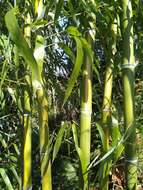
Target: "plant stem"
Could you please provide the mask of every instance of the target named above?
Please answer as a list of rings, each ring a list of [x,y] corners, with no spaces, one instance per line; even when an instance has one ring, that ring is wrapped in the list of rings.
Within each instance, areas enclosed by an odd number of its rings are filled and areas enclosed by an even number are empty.
[[[32,134],[31,123],[31,111],[30,100],[30,96],[28,91],[25,87],[24,92],[24,117],[23,115],[24,121],[24,133],[23,150],[23,190],[33,189],[32,188],[32,182],[31,169],[32,162],[31,158],[32,152],[31,132]],[[30,46],[31,28],[28,26],[27,26],[24,31],[24,33],[26,40]],[[27,24],[29,24],[31,20],[29,13],[26,15],[25,22]]]
[[[49,135],[48,116],[48,101],[45,95],[45,90],[43,86],[44,85],[41,85],[40,88],[38,88],[36,92],[38,104],[39,112],[39,126],[40,146],[40,152],[41,172],[42,190],[52,190],[52,179],[51,170],[50,151]],[[40,75],[39,79],[41,82],[41,84],[43,84],[43,79],[42,75],[44,58],[45,54],[45,50],[44,37],[41,35],[37,35],[36,38],[35,48],[34,52],[34,56],[37,62],[38,68]],[[44,8],[43,1],[41,0],[36,0],[35,3],[35,15],[37,15],[37,20],[40,19],[41,19],[42,14],[43,16]]]
[[[81,106],[80,125],[80,141],[81,157],[81,161],[82,173],[84,182],[84,186],[83,189],[86,190],[88,189],[88,175],[87,168],[90,162],[90,149],[91,123],[92,104],[92,61],[89,55],[85,55],[85,60],[83,69],[82,80],[81,99]],[[88,33],[88,35],[88,40],[90,44],[91,38]]]
[[[31,157],[31,153],[32,155],[31,150],[31,115],[30,117],[31,112],[30,103],[29,94],[25,89],[24,94],[24,102],[25,106],[24,121],[24,134],[23,151],[23,190],[25,190],[32,189],[32,185],[31,170],[31,163],[32,165]]]
[[[104,143],[103,148],[103,153],[107,153],[109,149],[109,143],[110,133],[109,135],[110,127],[111,108],[112,100],[112,92],[113,74],[113,70],[114,62],[113,58],[116,51],[116,43],[117,25],[116,20],[115,18],[113,24],[111,24],[111,41],[109,49],[110,47],[110,52],[108,52],[107,62],[108,63],[106,68],[105,77],[104,93],[103,97],[102,116],[102,124],[105,135]],[[112,162],[113,161],[108,159],[103,162],[105,163],[101,163],[101,170],[102,175],[98,177],[100,177],[100,188],[103,190],[108,190],[108,186],[109,186],[108,182],[109,174],[111,168]]]
[[[125,169],[126,189],[129,190],[134,190],[136,189],[137,179],[137,165],[136,146],[136,137],[135,116],[135,112],[134,108],[135,104],[134,99],[134,81],[135,83],[134,74],[134,70],[132,66],[134,66],[135,62],[134,51],[134,45],[133,40],[134,42],[133,29],[133,22],[132,7],[131,0],[121,0],[122,4],[123,12],[122,19],[123,27],[122,25],[123,45],[123,66],[122,73],[123,81],[124,109],[124,120],[125,130],[129,130],[130,134],[125,143]]]
[[[52,185],[51,168],[51,164],[49,156],[50,152],[49,151],[49,136],[48,119],[48,104],[47,99],[46,99],[44,94],[44,90],[42,88],[37,90],[37,96],[39,107],[39,115],[40,135],[40,149],[41,171],[42,189],[43,190],[50,190],[52,189]]]

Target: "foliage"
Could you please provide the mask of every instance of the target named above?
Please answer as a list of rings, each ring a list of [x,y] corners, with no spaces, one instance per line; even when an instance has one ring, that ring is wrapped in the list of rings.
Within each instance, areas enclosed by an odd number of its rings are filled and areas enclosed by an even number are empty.
[[[80,148],[81,127],[80,122],[80,103],[82,99],[81,94],[83,86],[81,83],[83,76],[82,72],[84,68],[85,55],[89,56],[92,63],[93,74],[92,85],[92,92],[93,94],[92,103],[90,162],[88,167],[89,185],[99,189],[102,182],[104,183],[101,166],[111,161],[108,175],[109,189],[125,188],[125,184],[124,173],[119,171],[124,171],[123,165],[124,163],[124,147],[132,130],[124,129],[123,98],[122,66],[122,60],[125,50],[123,46],[123,27],[120,19],[123,11],[120,1],[110,0],[112,1],[104,0],[100,1],[70,0],[66,1],[62,0],[38,1],[39,0],[22,1],[0,0],[0,7],[1,13],[0,22],[0,148],[0,189],[21,189],[22,173],[23,125],[24,104],[24,96],[25,88],[29,95],[31,109],[32,137],[32,179],[33,189],[41,189],[39,127],[40,129],[39,114],[39,103],[36,98],[36,91],[42,86],[45,98],[48,103],[48,138],[48,154],[52,162],[52,167],[53,189],[80,189],[83,179],[81,167]],[[143,37],[142,33],[143,7],[141,0],[132,1],[133,13],[132,23],[134,23],[133,30],[135,61],[135,112],[136,117],[135,122],[137,137],[138,171],[138,184],[142,185],[143,181],[142,176],[143,170],[142,153],[143,123],[142,110],[143,95],[142,90],[143,86],[142,65],[142,51]],[[102,117],[105,79],[106,72],[112,59],[113,82],[111,100],[111,115],[105,125],[108,127],[109,137],[109,143],[107,148],[107,136],[104,129]],[[24,31],[26,27],[31,27],[30,45],[26,42]],[[112,24],[117,25],[116,39],[116,43],[112,46],[114,39]],[[93,48],[87,38],[87,32],[91,36],[93,43]],[[26,17],[28,13],[31,19],[30,24],[26,24]],[[41,52],[43,53],[40,61],[38,60]],[[39,41],[37,36],[42,36]],[[37,57],[33,53],[37,51]]]

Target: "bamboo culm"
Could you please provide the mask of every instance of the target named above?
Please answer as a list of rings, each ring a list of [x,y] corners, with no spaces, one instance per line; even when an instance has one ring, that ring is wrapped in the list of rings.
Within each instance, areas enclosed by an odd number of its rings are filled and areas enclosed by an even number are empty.
[[[135,95],[134,88],[134,81],[135,83],[134,74],[134,69],[135,63],[134,50],[133,21],[132,5],[131,0],[123,0],[121,1],[123,10],[122,21],[122,27],[123,47],[123,59],[122,70],[123,86],[124,106],[124,119],[125,131],[129,130],[128,131],[128,137],[125,143],[125,171],[126,189],[129,190],[134,190],[136,189],[137,179],[137,165],[136,144],[136,137],[135,116],[135,106],[134,93]]]
[[[84,181],[83,190],[88,190],[88,173],[87,169],[90,162],[90,150],[91,132],[91,122],[92,104],[92,62],[91,58],[87,55],[85,55],[83,71],[82,78],[81,97],[81,106],[80,125],[80,142],[81,158],[81,162],[83,181]],[[88,35],[89,40],[91,41],[91,37]]]
[[[109,150],[110,126],[111,128],[110,120],[111,116],[112,96],[113,71],[114,65],[114,55],[116,51],[116,44],[117,26],[116,19],[114,19],[114,21],[111,25],[111,35],[110,52],[109,51],[107,56],[108,56],[106,60],[107,60],[107,65],[105,75],[104,93],[103,97],[102,116],[102,124],[105,135],[105,141],[103,146],[103,150],[104,154]],[[108,159],[103,162],[105,163],[101,163],[101,175],[99,175],[100,185],[100,189],[103,190],[108,190],[109,186],[108,182],[109,178],[109,173],[111,168],[112,162],[111,158],[109,161]]]

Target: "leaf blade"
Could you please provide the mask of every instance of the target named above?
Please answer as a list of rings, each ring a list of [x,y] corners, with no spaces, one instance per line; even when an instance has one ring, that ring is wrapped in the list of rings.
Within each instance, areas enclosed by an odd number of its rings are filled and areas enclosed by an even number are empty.
[[[78,37],[74,36],[74,38],[76,42],[77,50],[75,62],[73,70],[70,78],[68,82],[67,88],[65,94],[63,106],[65,104],[71,93],[73,89],[75,83],[77,79],[80,72],[83,61],[83,51],[81,39]]]
[[[52,163],[54,161],[58,153],[61,146],[62,140],[65,130],[65,129],[67,126],[67,122],[64,122],[64,123],[61,127],[58,133],[55,144],[53,150]]]
[[[33,80],[38,80],[39,82],[39,73],[37,63],[33,55],[32,49],[30,48],[23,35],[21,31],[20,30],[16,17],[14,14],[14,10],[12,9],[6,13],[5,17],[5,21],[7,28],[11,35],[14,42],[18,48],[20,53],[28,65],[29,65],[32,72],[32,76]]]

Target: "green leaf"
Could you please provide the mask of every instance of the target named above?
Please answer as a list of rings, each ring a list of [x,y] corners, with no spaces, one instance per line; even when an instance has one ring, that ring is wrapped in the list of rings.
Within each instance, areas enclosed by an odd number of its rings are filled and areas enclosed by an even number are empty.
[[[79,37],[83,36],[81,34],[76,27],[72,26],[71,26],[67,28],[67,32],[71,35],[74,36]]]
[[[91,60],[92,64],[93,62],[94,53],[93,53],[91,45],[88,43],[86,39],[82,38],[81,39],[83,46],[84,50]]]
[[[76,42],[76,45],[77,49],[76,58],[73,70],[70,78],[68,82],[67,88],[65,93],[64,102],[63,104],[65,104],[65,103],[69,97],[73,89],[75,83],[80,72],[83,61],[83,52],[82,43],[80,39],[81,38],[75,37],[74,38]]]
[[[0,173],[3,179],[8,190],[14,190],[11,183],[9,178],[7,174],[6,173],[5,169],[1,168],[0,169]]]
[[[1,91],[2,89],[2,85],[3,85],[8,71],[7,62],[8,61],[4,61],[3,64],[1,74],[0,88]]]
[[[76,126],[74,122],[72,125],[72,131],[75,145],[76,150],[80,158],[81,154],[81,153],[78,140],[78,136]]]
[[[9,32],[10,32],[11,35],[13,40],[18,48],[19,51],[22,56],[25,60],[26,62],[29,66],[32,72],[32,75],[33,83],[39,81],[37,82],[41,81],[39,79],[40,77],[37,64],[35,59],[33,55],[32,49],[30,48],[23,35],[20,29],[16,18],[14,14],[14,10],[13,9],[9,11],[8,11],[5,16],[5,22]],[[40,84],[36,84],[34,85],[38,85]]]
[[[115,118],[112,114],[111,120],[112,118],[111,136],[112,134],[112,146],[115,146],[121,138],[122,137],[120,132],[117,118]],[[123,144],[120,144],[117,148],[114,153],[114,160],[117,161],[124,149],[124,148]]]
[[[105,135],[103,130],[101,126],[97,123],[96,122],[96,126],[98,131],[99,132],[102,143],[103,148],[104,150],[106,146],[105,139]]]
[[[54,20],[56,22],[58,19],[63,6],[64,0],[59,0],[57,4],[56,3],[56,8]]]
[[[7,148],[8,145],[7,144],[5,140],[4,138],[3,140],[3,137],[0,133],[0,141],[3,147],[6,148]]]
[[[71,49],[70,50],[70,46],[69,48],[66,44],[61,43],[59,44],[61,48],[62,48],[72,61],[73,62],[75,62],[75,56]]]
[[[56,138],[56,141],[53,149],[53,153],[52,162],[54,161],[60,148],[62,141],[63,136],[65,131],[65,129],[67,126],[67,122],[64,122],[61,127]]]
[[[15,177],[19,185],[21,184],[21,182],[20,177],[19,177],[17,172],[15,168],[13,167],[11,167],[11,170]]]
[[[107,153],[106,153],[97,161],[96,162],[97,158],[96,160],[94,158],[93,160],[90,164],[88,168],[88,170],[92,167],[96,166],[97,165],[108,158],[110,161],[110,159],[113,155],[114,151],[121,145],[122,142],[123,144],[123,138],[121,138],[121,139],[115,146],[110,148]]]

